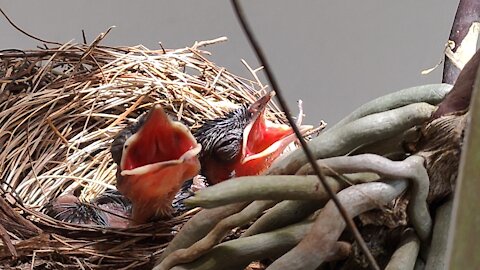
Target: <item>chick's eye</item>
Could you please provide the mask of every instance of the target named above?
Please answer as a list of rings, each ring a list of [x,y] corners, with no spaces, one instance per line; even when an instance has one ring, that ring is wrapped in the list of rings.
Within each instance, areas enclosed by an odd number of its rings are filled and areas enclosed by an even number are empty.
[[[235,140],[232,138],[228,138],[230,139],[222,140],[222,141],[219,146],[220,148],[229,146],[233,144]]]
[[[226,161],[231,161],[235,159],[240,152],[240,141],[238,138],[228,137],[228,136],[221,140],[221,141],[217,146],[215,149],[215,154],[217,158]]]

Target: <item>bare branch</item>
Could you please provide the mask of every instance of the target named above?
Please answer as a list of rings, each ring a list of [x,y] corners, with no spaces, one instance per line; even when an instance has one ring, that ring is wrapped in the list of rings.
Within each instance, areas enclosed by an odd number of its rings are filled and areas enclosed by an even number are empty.
[[[459,61],[466,63],[476,51],[476,45],[478,37],[478,24],[480,21],[480,1],[474,0],[460,0],[452,27],[449,39],[449,43],[453,44],[452,48],[448,47],[445,59],[443,77],[442,82],[454,84],[460,73],[462,66],[458,66],[454,61]],[[450,49],[450,54],[448,53]]]

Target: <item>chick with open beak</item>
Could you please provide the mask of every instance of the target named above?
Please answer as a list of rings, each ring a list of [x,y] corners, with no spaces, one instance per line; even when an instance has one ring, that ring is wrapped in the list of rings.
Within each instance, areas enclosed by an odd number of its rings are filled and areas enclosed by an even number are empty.
[[[225,117],[208,121],[195,133],[195,136],[203,148],[200,157],[202,168],[202,173],[207,179],[210,184],[215,184],[230,178],[237,176],[257,175],[262,173],[269,168],[275,159],[279,157],[286,147],[296,139],[295,134],[290,126],[283,124],[277,124],[270,121],[265,117],[265,110],[268,103],[274,95],[273,91],[263,96],[258,100],[249,106],[245,105],[227,114]],[[312,126],[303,125],[299,127],[303,134],[312,129]]]
[[[200,170],[200,163],[198,157],[201,147],[185,125],[171,120],[159,105],[153,107],[147,115],[139,120],[137,124],[120,132],[113,141],[111,148],[112,157],[117,164],[117,190],[132,202],[132,224],[138,224],[147,222],[155,218],[169,216],[172,211],[172,201],[184,182],[198,174]]]

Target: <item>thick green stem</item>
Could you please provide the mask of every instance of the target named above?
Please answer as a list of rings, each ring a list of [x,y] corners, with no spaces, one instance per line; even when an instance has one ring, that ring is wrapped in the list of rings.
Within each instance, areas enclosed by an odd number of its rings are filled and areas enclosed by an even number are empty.
[[[305,218],[316,210],[324,206],[324,204],[317,201],[296,200],[292,201],[284,201],[271,208],[263,215],[242,234],[243,237],[270,231],[295,223]],[[343,175],[342,177],[348,180],[349,183],[354,184],[376,181],[380,178],[377,174],[367,173],[359,173],[355,174]]]
[[[198,260],[192,263],[175,267],[172,269],[244,269],[247,264],[256,259],[261,259],[274,256],[277,257],[290,249],[301,240],[312,226],[313,221],[305,222],[287,227],[278,230],[249,237],[241,238],[222,243],[218,245],[207,254]]]
[[[328,256],[333,249],[345,227],[345,223],[337,208],[331,200],[320,213],[310,231],[297,246],[278,259],[267,268],[269,270],[285,269],[300,270],[316,269]],[[356,185],[348,188],[338,193],[338,197],[351,217],[354,217],[369,210],[380,207],[388,203],[402,193],[407,188],[407,181],[403,180],[396,180],[389,183],[375,182]]]
[[[435,222],[433,230],[432,241],[428,253],[425,270],[447,269],[447,250],[448,236],[450,225],[451,216],[453,200],[449,200],[437,209],[436,213]]]
[[[329,198],[327,193],[319,183],[316,176],[298,176],[291,175],[287,176],[249,176],[232,179],[207,188],[196,193],[195,196],[184,201],[188,205],[209,208],[215,207],[236,202],[260,200],[328,200]],[[347,185],[333,178],[329,177],[327,181],[329,185],[336,192]]]
[[[317,201],[301,200],[292,200],[288,201],[282,201],[270,209],[249,227],[240,237],[246,237],[267,232],[293,224],[293,223],[306,218],[315,211],[324,206],[324,204]]]
[[[425,270],[425,262],[419,257],[421,256],[417,257],[417,260],[414,267],[414,270]]]
[[[366,145],[364,145],[356,149],[349,155],[356,155],[360,154],[369,153],[375,154],[387,157],[396,157],[403,156],[405,159],[406,151],[409,150],[405,147],[405,143],[411,143],[416,141],[420,136],[420,129],[414,127],[398,134],[392,137],[385,139]]]
[[[190,219],[181,229],[169,244],[158,260],[156,264],[158,264],[171,253],[176,250],[188,247],[195,243],[206,235],[223,219],[242,210],[248,203],[245,202],[212,209],[202,210]]]
[[[260,215],[264,211],[277,203],[276,201],[255,201],[250,204],[241,211],[222,220],[211,230],[209,234],[186,249],[179,249],[171,253],[158,265],[153,269],[158,270],[167,270],[176,265],[191,262],[195,260],[206,253],[217,244],[233,229],[246,224]]]
[[[415,266],[416,260],[419,252],[420,246],[420,242],[418,238],[412,230],[405,231],[404,239],[402,240],[398,249],[393,254],[391,259],[385,269],[386,270],[413,270]]]
[[[419,236],[422,241],[426,241],[430,235],[432,225],[432,221],[428,209],[426,199],[428,195],[429,187],[429,180],[428,175],[424,166],[424,159],[419,156],[411,156],[403,161],[392,161],[386,158],[372,154],[361,154],[363,155],[337,157],[329,158],[318,161],[319,166],[321,166],[326,174],[334,172],[341,174],[346,173],[369,172],[373,172],[385,177],[394,179],[405,178],[410,180],[411,188],[411,193],[408,208],[409,217]],[[297,170],[298,175],[308,174],[312,171],[310,163]]]
[[[445,84],[432,84],[428,85],[418,86],[401,90],[375,99],[361,106],[329,129],[325,132],[331,132],[337,128],[367,115],[386,111],[398,108],[410,104],[423,102],[435,105],[442,101],[445,96],[451,89],[453,85]]]
[[[278,230],[249,237],[237,239],[222,243],[213,248],[210,252],[193,263],[176,266],[171,270],[221,270],[225,269],[234,270],[243,270],[250,262],[267,258],[277,258],[290,249],[302,239],[312,226],[313,222],[305,222],[287,227]],[[326,259],[327,261],[344,258],[350,254],[351,246],[349,243],[341,242],[337,242],[330,256]]]
[[[308,143],[316,159],[344,155],[348,153],[362,145],[370,143],[394,136],[414,126],[424,123],[430,116],[435,107],[426,103],[416,103],[388,111],[369,115],[356,120],[329,132],[323,133]],[[266,173],[270,175],[278,175],[293,174],[302,166],[308,162],[302,149],[297,149],[286,156],[282,159],[275,162]]]

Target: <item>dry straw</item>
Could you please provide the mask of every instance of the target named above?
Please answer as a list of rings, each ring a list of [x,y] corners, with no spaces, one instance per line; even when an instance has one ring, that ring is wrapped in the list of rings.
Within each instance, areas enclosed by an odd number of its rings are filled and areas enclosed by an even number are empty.
[[[152,256],[167,244],[175,230],[189,218],[196,210],[184,214],[169,221],[121,230],[70,224],[57,221],[43,214],[40,209],[45,203],[62,194],[72,193],[79,194],[81,199],[88,200],[109,188],[114,188],[116,167],[112,161],[109,151],[109,145],[114,135],[157,102],[175,119],[183,122],[194,130],[206,120],[220,116],[243,103],[251,102],[264,93],[265,87],[259,81],[254,70],[247,66],[255,79],[251,80],[238,77],[213,63],[205,57],[209,53],[199,48],[227,40],[223,38],[195,43],[192,47],[173,50],[164,49],[150,50],[141,45],[132,47],[109,47],[99,45],[105,34],[101,34],[91,45],[68,43],[55,47],[27,51],[5,50],[0,52],[0,173],[2,197],[0,201],[0,232],[4,245],[1,253],[2,265],[18,266],[27,269],[48,267],[55,268],[71,267],[76,269],[139,268],[149,263]],[[272,120],[280,121],[278,109],[271,107],[269,115]]]

